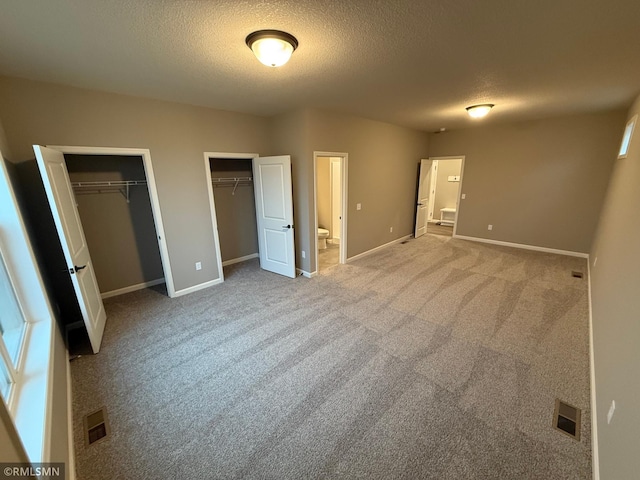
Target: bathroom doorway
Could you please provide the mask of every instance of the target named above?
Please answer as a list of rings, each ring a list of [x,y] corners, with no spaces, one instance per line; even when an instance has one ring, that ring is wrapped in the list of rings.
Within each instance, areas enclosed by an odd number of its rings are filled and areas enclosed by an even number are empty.
[[[459,155],[454,157],[430,157],[431,165],[430,172],[425,181],[429,182],[428,220],[426,226],[426,233],[444,236],[455,236],[461,192],[461,187],[464,165],[464,157]]]
[[[347,157],[347,153],[323,152],[314,152],[315,219],[316,245],[315,251],[316,263],[316,273],[338,264],[346,263],[346,223]]]

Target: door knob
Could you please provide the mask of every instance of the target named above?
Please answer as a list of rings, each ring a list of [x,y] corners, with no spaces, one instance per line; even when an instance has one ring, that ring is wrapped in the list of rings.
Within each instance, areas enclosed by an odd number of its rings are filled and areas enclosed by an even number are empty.
[[[78,267],[80,266],[74,266],[74,269],[76,273],[80,270],[85,269],[87,265],[85,263],[85,265]]]
[[[292,228],[292,225],[288,225],[281,227],[284,228],[288,229]]]

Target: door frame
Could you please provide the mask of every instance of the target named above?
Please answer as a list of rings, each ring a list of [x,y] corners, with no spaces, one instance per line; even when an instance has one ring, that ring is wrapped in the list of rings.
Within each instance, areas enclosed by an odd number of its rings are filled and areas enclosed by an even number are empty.
[[[204,152],[205,179],[206,178],[209,201],[214,239],[214,245],[216,250],[217,264],[219,275],[218,279],[214,279],[214,281],[224,282],[223,264],[219,237],[217,217],[215,203],[212,181],[210,159],[238,159],[251,160],[253,166],[253,159],[260,156],[256,153],[239,153],[217,152]],[[260,250],[260,246],[258,241],[258,254]]]
[[[444,156],[430,157],[427,159],[432,160],[442,161],[451,160],[456,160],[461,159],[460,177],[458,194],[456,204],[456,211],[454,219],[453,237],[457,236],[458,220],[460,209],[460,205],[462,197],[463,191],[464,172],[465,162],[465,155],[456,155],[452,156]],[[427,234],[428,232],[428,222],[427,223]],[[435,194],[433,199],[435,202]]]
[[[164,225],[162,218],[161,211],[151,157],[149,149],[131,148],[98,147],[46,145],[49,148],[59,151],[64,154],[93,155],[115,155],[129,157],[142,157],[150,200],[152,213],[159,247],[161,260],[168,296],[171,298],[175,297],[175,287],[172,274],[170,258],[166,240]]]
[[[317,233],[318,229],[317,198],[317,157],[336,157],[340,158],[341,168],[341,218],[340,246],[339,259],[339,264],[345,264],[347,260],[347,229],[348,223],[347,219],[348,191],[348,153],[341,152],[313,151],[313,198],[314,220],[314,226],[312,238],[310,245],[314,248],[315,256],[315,270],[312,275],[317,274],[319,270],[318,263],[318,237]]]
[[[421,158],[418,167],[418,182],[416,196],[415,221],[413,237],[417,239],[419,221],[420,209],[422,205],[421,202],[424,197],[421,193],[424,193],[423,176],[423,162],[430,162],[428,169],[429,184],[428,189],[429,193],[427,197],[428,201],[424,222],[425,222],[424,229],[425,229],[424,234],[420,235],[421,236],[427,233],[429,218],[429,214],[432,208],[432,204],[431,200],[433,195],[432,189],[433,167],[434,161],[427,158]]]

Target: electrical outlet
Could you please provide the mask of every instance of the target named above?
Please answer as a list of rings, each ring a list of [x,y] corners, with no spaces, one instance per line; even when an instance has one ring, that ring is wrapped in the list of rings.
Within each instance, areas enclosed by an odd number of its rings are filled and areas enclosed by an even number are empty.
[[[492,231],[493,227],[493,225],[489,224],[488,226],[488,230],[491,231]]]
[[[464,200],[466,198],[466,194],[464,193],[462,193],[461,198],[462,199]]]
[[[356,210],[361,210],[362,206],[361,203],[357,203],[356,206]]]
[[[306,253],[305,251],[301,251],[301,256],[304,260],[306,257]]]
[[[391,234],[393,231],[393,227],[390,227],[390,230],[389,230]]]
[[[615,401],[616,400],[612,400],[609,410],[607,414],[607,424],[610,424],[614,414],[616,406]]]
[[[200,270],[202,269],[202,265],[201,262],[196,262],[195,264],[195,268],[196,270]]]

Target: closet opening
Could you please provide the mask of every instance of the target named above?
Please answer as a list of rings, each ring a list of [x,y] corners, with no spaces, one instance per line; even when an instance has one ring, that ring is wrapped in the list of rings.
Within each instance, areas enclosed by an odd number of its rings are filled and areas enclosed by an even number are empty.
[[[215,241],[219,245],[218,262],[218,268],[221,280],[224,280],[223,267],[247,261],[259,257],[259,247],[254,188],[253,183],[253,160],[258,154],[222,154],[206,153],[205,155],[210,204]],[[234,274],[228,270],[228,274]]]
[[[166,283],[146,175],[142,156],[100,155],[89,155],[65,153],[64,156],[80,219],[91,257],[100,293],[103,299]],[[164,286],[157,291],[168,294]]]

